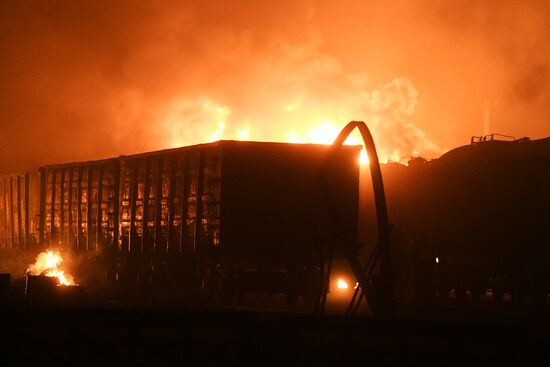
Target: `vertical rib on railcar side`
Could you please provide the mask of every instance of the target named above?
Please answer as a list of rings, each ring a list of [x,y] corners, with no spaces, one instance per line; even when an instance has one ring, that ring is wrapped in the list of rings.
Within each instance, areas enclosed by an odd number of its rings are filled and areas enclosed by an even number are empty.
[[[162,180],[163,182],[162,174],[164,163],[163,155],[159,154],[157,156],[157,162],[155,171],[154,190],[155,194],[154,227],[155,234],[154,239],[154,252],[157,253],[160,251],[163,240],[162,232],[161,228],[162,216],[162,198],[163,194],[162,189]]]
[[[87,165],[86,184],[86,222],[84,227],[84,231],[86,238],[86,250],[88,251],[92,250],[93,246],[93,240],[91,235],[93,232],[93,200],[93,179],[94,169],[91,165]]]
[[[179,186],[181,191],[180,198],[181,209],[180,212],[180,235],[179,252],[184,253],[189,253],[190,251],[188,244],[188,238],[187,234],[186,229],[188,218],[188,202],[189,190],[188,161],[187,154],[182,154],[181,159],[181,183]]]
[[[25,212],[24,224],[25,238],[24,245],[25,249],[29,249],[30,245],[30,218],[29,220],[30,212],[30,201],[29,196],[30,178],[28,172],[24,177],[24,214]]]
[[[7,235],[7,206],[5,192],[5,176],[0,179],[0,247],[3,251],[6,247]]]
[[[16,235],[15,233],[14,212],[14,202],[13,197],[14,195],[13,190],[14,192],[13,185],[13,177],[9,176],[9,196],[8,200],[9,210],[10,234],[10,249],[16,248],[15,247],[15,239]]]
[[[118,249],[119,232],[120,218],[119,219],[120,211],[120,199],[121,177],[121,167],[120,162],[118,159],[114,165],[113,172],[113,196],[112,205],[113,207],[112,211],[113,215],[113,219],[112,232],[113,230],[111,246],[112,245],[113,249]]]
[[[167,209],[167,253],[172,251],[172,243],[174,240],[174,200],[176,200],[175,189],[175,174],[177,161],[177,157],[175,153],[170,155],[169,160],[168,186]]]
[[[22,209],[23,201],[21,187],[21,176],[17,174],[16,181],[16,198],[17,206],[16,204],[17,210],[17,233],[18,235],[17,248],[23,250],[23,240],[24,242],[22,223],[22,213],[23,215]]]

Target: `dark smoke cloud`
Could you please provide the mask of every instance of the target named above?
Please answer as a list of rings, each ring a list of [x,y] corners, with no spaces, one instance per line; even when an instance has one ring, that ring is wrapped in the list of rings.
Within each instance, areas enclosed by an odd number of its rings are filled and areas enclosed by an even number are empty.
[[[540,137],[549,135],[550,83],[549,67],[550,9],[546,1],[367,1],[268,1],[258,2],[224,1],[147,2],[127,1],[1,1],[0,5],[0,172],[20,170],[48,163],[92,159],[203,141],[218,131],[223,138],[233,138],[246,129],[252,139],[286,140],[299,123],[305,128],[326,118],[342,123],[352,119],[370,119],[388,157],[405,153],[433,154],[468,142],[469,136],[482,133],[484,101],[491,101],[494,130],[510,135]],[[372,103],[377,99],[386,103],[384,109]]]

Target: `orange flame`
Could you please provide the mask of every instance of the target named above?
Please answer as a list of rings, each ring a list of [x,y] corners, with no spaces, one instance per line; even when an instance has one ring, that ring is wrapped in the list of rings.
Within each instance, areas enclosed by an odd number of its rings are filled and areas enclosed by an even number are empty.
[[[59,252],[57,251],[47,250],[49,251],[41,252],[37,257],[35,263],[29,266],[26,273],[33,275],[44,275],[50,277],[56,277],[60,285],[70,286],[71,285],[75,285],[74,278],[59,268],[63,260]]]
[[[437,157],[446,151],[435,144],[421,128],[414,123],[414,116],[419,94],[410,79],[406,77],[396,77],[384,84],[373,88],[363,79],[342,88],[329,99],[317,100],[315,92],[307,98],[298,93],[294,96],[284,92],[285,103],[268,102],[257,107],[242,110],[242,106],[229,104],[225,105],[211,99],[207,96],[194,99],[190,99],[177,97],[167,102],[162,110],[159,139],[156,145],[160,149],[214,141],[222,139],[237,140],[274,141],[280,142],[299,143],[332,144],[346,122],[358,117],[367,122],[375,141],[380,162],[399,162],[410,156]],[[344,144],[362,145],[363,141],[358,131],[353,131]],[[362,148],[359,159],[361,164],[368,164],[368,156],[366,150]]]
[[[295,132],[288,133],[286,141],[290,143],[303,143],[326,144],[332,144],[340,132],[338,125],[328,120],[321,120],[315,127],[306,130],[305,134],[301,135]],[[344,144],[349,145],[362,145],[363,143],[360,136],[354,131],[346,140]],[[367,153],[365,147],[360,151],[359,164],[368,164],[369,162]]]

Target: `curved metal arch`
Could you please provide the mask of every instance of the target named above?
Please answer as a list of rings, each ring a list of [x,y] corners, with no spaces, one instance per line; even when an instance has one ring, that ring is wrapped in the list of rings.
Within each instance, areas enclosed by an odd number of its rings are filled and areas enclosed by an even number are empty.
[[[393,313],[393,291],[394,286],[392,265],[390,251],[390,235],[391,227],[389,223],[383,181],[378,156],[373,138],[367,125],[362,121],[350,121],[341,131],[333,143],[321,168],[320,175],[321,189],[323,193],[330,218],[335,228],[337,236],[343,241],[347,259],[359,283],[361,290],[361,297],[357,298],[358,288],[354,294],[348,311],[356,310],[363,296],[367,299],[372,311],[376,314],[388,315]],[[347,236],[333,201],[329,185],[326,178],[326,174],[330,169],[337,154],[347,138],[355,128],[359,128],[369,159],[369,163],[374,195],[377,218],[378,244],[372,253],[366,267],[362,266],[354,249]],[[380,271],[372,278],[372,273],[378,259],[380,259]],[[321,305],[322,309],[326,300],[326,294],[323,294],[323,299]]]

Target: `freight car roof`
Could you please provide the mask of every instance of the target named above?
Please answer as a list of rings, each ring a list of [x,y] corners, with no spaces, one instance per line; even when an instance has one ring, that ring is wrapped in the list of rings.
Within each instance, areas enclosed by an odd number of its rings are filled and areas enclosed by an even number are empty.
[[[325,144],[295,143],[273,142],[250,141],[228,140],[220,140],[215,142],[198,144],[194,145],[180,147],[142,153],[131,155],[122,155],[118,158],[124,159],[133,158],[138,158],[165,153],[173,153],[210,147],[224,147],[234,145],[247,146],[260,146],[265,147],[270,146],[274,147],[278,146],[283,147],[281,146],[298,147],[313,147],[326,149],[331,145]],[[358,145],[346,146],[347,147],[353,147],[357,150],[360,146]]]
[[[213,142],[160,150],[129,155],[122,155],[115,157],[95,160],[71,162],[67,163],[57,163],[45,165],[39,168],[33,168],[20,172],[16,172],[8,174],[0,175],[0,177],[5,177],[22,175],[35,172],[42,168],[55,168],[68,167],[80,165],[96,165],[128,159],[139,158],[161,154],[167,154],[217,146],[221,147],[234,145],[238,145],[242,146],[246,145],[251,146],[285,146],[302,147],[313,147],[326,149],[331,145],[323,144],[287,143],[279,142],[242,141],[234,140],[218,140],[220,141]],[[351,146],[346,146],[347,149],[355,149],[359,150],[360,146],[358,145],[353,145]]]

